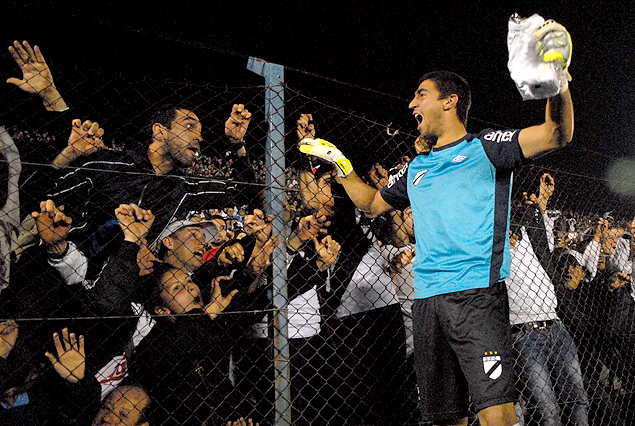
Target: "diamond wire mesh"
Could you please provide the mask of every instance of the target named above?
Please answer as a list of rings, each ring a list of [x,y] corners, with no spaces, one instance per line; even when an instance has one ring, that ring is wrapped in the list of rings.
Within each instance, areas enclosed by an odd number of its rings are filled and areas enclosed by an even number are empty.
[[[219,87],[152,80],[130,81],[121,76],[94,72],[77,79],[71,96],[80,96],[67,112],[51,112],[24,96],[12,98],[11,114],[6,113],[2,171],[8,184],[3,193],[3,235],[2,346],[3,422],[9,424],[35,417],[42,424],[84,424],[96,416],[137,416],[157,424],[223,424],[242,415],[264,425],[274,422],[274,361],[271,324],[269,254],[276,241],[285,248],[288,278],[289,359],[290,373],[292,424],[419,424],[412,338],[412,265],[403,252],[414,249],[407,210],[371,220],[357,214],[327,165],[301,156],[297,149],[297,121],[310,119],[317,136],[336,143],[351,159],[358,174],[371,185],[380,186],[415,154],[415,136],[324,103],[287,85],[285,107],[286,211],[277,213],[289,221],[289,240],[279,241],[268,232],[266,212],[264,151],[266,132],[263,87]],[[630,424],[633,416],[633,303],[630,211],[606,190],[605,181],[536,164],[523,165],[514,178],[511,225],[516,243],[512,279],[519,283],[511,308],[550,324],[513,327],[515,365],[520,401],[516,409],[525,424],[547,424],[561,415],[564,424],[582,424],[588,410],[589,425]],[[51,165],[60,152],[65,155],[73,118],[92,119],[105,129],[102,149]],[[225,135],[226,119],[238,103],[252,114],[235,117],[234,125],[249,122],[244,144]],[[152,153],[174,160],[175,167],[166,171],[154,166]],[[164,104],[182,115],[155,116]],[[169,141],[154,152],[152,141]],[[167,227],[180,219],[187,228]],[[11,149],[12,140],[20,152],[17,160]],[[39,205],[50,198],[56,205]]]

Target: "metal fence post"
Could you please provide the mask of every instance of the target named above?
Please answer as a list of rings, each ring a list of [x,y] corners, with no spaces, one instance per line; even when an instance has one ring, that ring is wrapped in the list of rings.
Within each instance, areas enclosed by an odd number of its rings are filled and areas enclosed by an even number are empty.
[[[287,306],[287,269],[286,238],[288,234],[285,207],[285,187],[284,98],[284,66],[269,63],[260,59],[249,57],[247,69],[265,78],[265,114],[269,125],[266,144],[266,188],[267,214],[273,214],[273,229],[282,239],[282,243],[274,250],[273,261],[274,351],[275,391],[275,426],[291,426],[289,352]]]

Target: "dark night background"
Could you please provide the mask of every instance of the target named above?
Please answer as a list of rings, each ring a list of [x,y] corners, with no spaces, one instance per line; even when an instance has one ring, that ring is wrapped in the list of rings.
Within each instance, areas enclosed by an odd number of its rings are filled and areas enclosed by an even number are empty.
[[[20,2],[3,0],[0,46],[9,46],[14,39],[25,40],[40,46],[53,71],[58,87],[78,90],[70,79],[79,68],[88,80],[91,74],[116,73],[124,80],[136,81],[146,77],[177,82],[189,82],[232,87],[262,85],[263,79],[246,70],[247,57],[253,56],[287,66],[286,81],[292,87],[329,104],[411,133],[416,125],[407,106],[421,74],[429,70],[450,69],[466,77],[473,89],[473,103],[468,130],[474,131],[487,127],[517,128],[539,123],[544,113],[544,101],[522,101],[507,71],[507,21],[514,11],[525,17],[537,13],[565,24],[573,37],[572,90],[575,106],[576,128],[573,145],[535,161],[540,165],[583,175],[604,178],[614,160],[635,157],[631,108],[635,103],[635,32],[634,3],[565,1],[525,3],[476,1],[466,2],[372,2],[355,0],[342,2],[234,1],[221,2],[183,1],[166,3],[129,1],[75,2]],[[571,191],[593,188],[595,196],[615,199],[602,181],[580,179]],[[5,47],[1,63],[3,78],[20,75]],[[618,198],[631,217],[635,207],[631,197]],[[16,91],[2,86],[0,93],[8,100]],[[635,181],[635,169],[620,178]],[[80,89],[90,92],[90,81]],[[117,104],[100,107],[118,110]]]

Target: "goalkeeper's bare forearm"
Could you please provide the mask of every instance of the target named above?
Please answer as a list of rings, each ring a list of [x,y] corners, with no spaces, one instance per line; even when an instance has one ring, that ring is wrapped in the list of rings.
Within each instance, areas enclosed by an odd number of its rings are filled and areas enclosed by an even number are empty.
[[[335,145],[323,139],[305,138],[300,143],[298,147],[302,153],[319,158],[332,164],[336,172],[340,182],[344,187],[347,193],[356,206],[369,217],[375,217],[393,208],[387,203],[386,203],[378,190],[365,184],[354,171],[351,163]]]
[[[346,191],[349,197],[357,207],[369,217],[376,217],[387,211],[392,210],[392,207],[384,200],[379,191],[363,182],[353,170],[350,174],[345,177],[340,177],[339,180]]]

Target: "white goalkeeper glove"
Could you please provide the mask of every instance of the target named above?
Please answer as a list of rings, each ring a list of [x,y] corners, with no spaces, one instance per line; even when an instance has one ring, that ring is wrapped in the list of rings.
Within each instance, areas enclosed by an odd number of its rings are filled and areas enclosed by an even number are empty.
[[[571,76],[568,71],[571,60],[572,48],[572,41],[570,35],[564,26],[552,20],[547,20],[534,34],[537,41],[536,48],[536,53],[543,62],[560,64],[562,70],[561,87],[561,92],[567,91],[568,86],[568,81],[571,81]]]
[[[334,165],[339,177],[345,177],[350,174],[353,170],[352,164],[342,153],[336,146],[323,139],[316,139],[306,138],[300,141],[299,147],[300,151],[306,154],[320,158]]]

